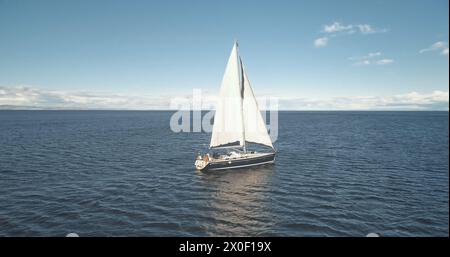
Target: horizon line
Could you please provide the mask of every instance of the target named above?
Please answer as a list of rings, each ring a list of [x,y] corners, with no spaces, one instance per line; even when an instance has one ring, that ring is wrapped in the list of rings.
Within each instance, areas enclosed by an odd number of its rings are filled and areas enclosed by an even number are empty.
[[[97,108],[79,108],[81,109],[73,108],[43,108],[39,107],[31,108],[8,108],[2,109],[0,105],[0,111],[131,111],[166,112],[187,111],[191,112],[198,111],[204,112],[215,111],[214,109],[190,110],[164,109],[127,109]],[[309,110],[305,109],[281,109],[277,112],[449,112],[449,110],[443,110],[435,109],[437,110],[425,109],[419,109],[415,110],[409,109],[387,109],[383,110],[377,109],[313,109]],[[275,111],[273,110],[259,110],[262,111]]]

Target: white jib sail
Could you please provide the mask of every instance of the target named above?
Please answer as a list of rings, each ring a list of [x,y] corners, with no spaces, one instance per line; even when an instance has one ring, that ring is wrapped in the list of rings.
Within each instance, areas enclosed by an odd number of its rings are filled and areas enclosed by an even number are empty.
[[[214,118],[214,123],[210,145],[210,147],[217,147],[238,142],[240,146],[244,145],[242,104],[240,80],[240,71],[238,54],[237,49],[237,44],[235,43],[229,58],[223,79],[219,95]]]
[[[241,63],[243,75],[243,109],[245,133],[245,141],[249,142],[261,144],[274,148],[266,127],[265,123],[260,111],[246,72],[241,59]]]

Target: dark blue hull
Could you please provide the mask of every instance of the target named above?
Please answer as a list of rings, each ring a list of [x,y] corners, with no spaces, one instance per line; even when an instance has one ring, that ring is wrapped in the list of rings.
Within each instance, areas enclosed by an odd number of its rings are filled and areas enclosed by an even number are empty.
[[[201,171],[217,170],[233,169],[242,168],[261,165],[273,163],[275,158],[275,153],[270,153],[260,156],[251,157],[239,159],[226,160],[217,162],[211,162],[206,165]]]

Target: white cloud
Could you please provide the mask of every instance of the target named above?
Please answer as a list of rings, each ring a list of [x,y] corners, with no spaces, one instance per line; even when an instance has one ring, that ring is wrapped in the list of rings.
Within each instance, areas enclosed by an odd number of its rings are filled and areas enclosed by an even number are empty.
[[[375,64],[379,65],[383,65],[390,64],[394,62],[394,60],[390,59],[382,59],[375,62],[377,63]]]
[[[367,24],[359,24],[357,26],[359,30],[362,34],[366,34],[381,33],[388,32],[388,29],[377,29],[372,27],[371,25]]]
[[[433,91],[430,93],[420,93],[412,91],[413,92],[391,96],[365,96],[343,97],[337,97],[326,99],[285,98],[281,98],[279,102],[280,109],[293,110],[445,110],[449,110],[449,91]]]
[[[441,51],[441,54],[444,55],[448,56],[448,43],[443,41],[439,41],[429,46],[431,47],[425,48],[420,50],[419,53],[423,53],[431,51]]]
[[[360,61],[353,63],[353,65],[358,66],[364,66],[369,65],[371,64],[370,60],[363,60],[361,61]]]
[[[155,97],[149,96],[121,95],[102,93],[76,92],[68,92],[49,90],[45,90],[30,86],[4,87],[0,86],[0,108],[6,109],[10,108],[37,109],[125,109],[152,110],[171,109],[171,100],[178,99],[179,101],[192,100],[192,95],[166,96],[161,96]],[[423,93],[413,92],[391,96],[366,96],[336,97],[325,99],[311,99],[291,97],[279,97],[279,108],[283,110],[400,110],[448,110],[449,98],[449,91],[433,91],[430,93]],[[203,103],[202,108],[209,109],[213,107],[217,99],[215,95],[202,94],[201,98]]]
[[[335,22],[330,25],[324,25],[323,27],[323,31],[327,33],[333,33],[347,30],[351,30],[353,27],[353,25],[342,25],[342,24],[338,22]]]
[[[381,29],[375,28],[371,25],[367,24],[350,24],[346,25],[342,24],[339,22],[333,22],[332,24],[328,25],[323,25],[323,29],[322,32],[324,33],[335,34],[340,32],[344,32],[347,34],[352,34],[358,32],[362,34],[368,34],[381,33],[388,32],[388,29]]]
[[[429,47],[424,49],[422,49],[418,52],[422,53],[430,51],[438,50],[443,48],[446,47],[447,43],[442,41],[439,41],[433,44]]]
[[[363,35],[378,33],[383,33],[388,31],[388,29],[378,29],[368,24],[350,24],[346,25],[339,22],[334,22],[328,25],[327,24],[323,25],[323,29],[322,29],[321,33],[324,33],[328,35],[328,37],[317,38],[314,42],[315,47],[322,47],[327,45],[329,37],[334,37],[342,35],[351,35],[357,33]],[[325,42],[321,43],[320,39],[324,39],[326,38]]]
[[[378,52],[374,53],[369,53],[368,56],[370,58],[378,56],[382,55],[381,54],[381,52]]]
[[[373,28],[370,25],[366,24],[361,24],[363,25],[358,25],[358,27],[361,33],[366,34],[374,33],[375,32]]]
[[[352,61],[357,61],[352,64],[355,66],[366,66],[371,64],[384,65],[393,63],[395,61],[392,59],[377,59],[383,54],[380,52],[371,52],[366,55],[362,56],[353,57],[347,58]]]
[[[364,60],[369,59],[380,56],[383,54],[380,52],[371,52],[366,55],[362,56],[350,57],[347,59],[352,60]]]
[[[121,95],[105,93],[79,92],[74,92],[50,90],[46,90],[31,86],[4,87],[0,86],[0,105],[22,106],[34,108],[55,108],[96,109],[101,109],[105,108],[110,109],[166,109],[169,105],[169,99],[164,97],[158,97],[131,95]]]
[[[326,37],[320,37],[322,38],[317,38],[314,42],[314,46],[317,47],[322,47],[326,46],[328,42],[328,38]]]

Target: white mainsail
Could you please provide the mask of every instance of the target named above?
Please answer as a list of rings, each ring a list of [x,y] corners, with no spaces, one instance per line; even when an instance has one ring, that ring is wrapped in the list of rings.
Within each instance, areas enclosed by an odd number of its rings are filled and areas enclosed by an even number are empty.
[[[211,140],[210,147],[215,147],[237,143],[242,147],[245,143],[243,133],[242,101],[241,94],[240,70],[237,49],[237,43],[235,43],[229,58],[222,82],[215,113],[213,130]]]
[[[255,143],[265,145],[273,148],[272,142],[268,133],[251,86],[241,60],[238,54],[237,43],[235,43],[228,61],[221,87],[215,114],[212,134],[210,148],[219,147],[229,145],[237,145],[245,147],[245,142]]]

